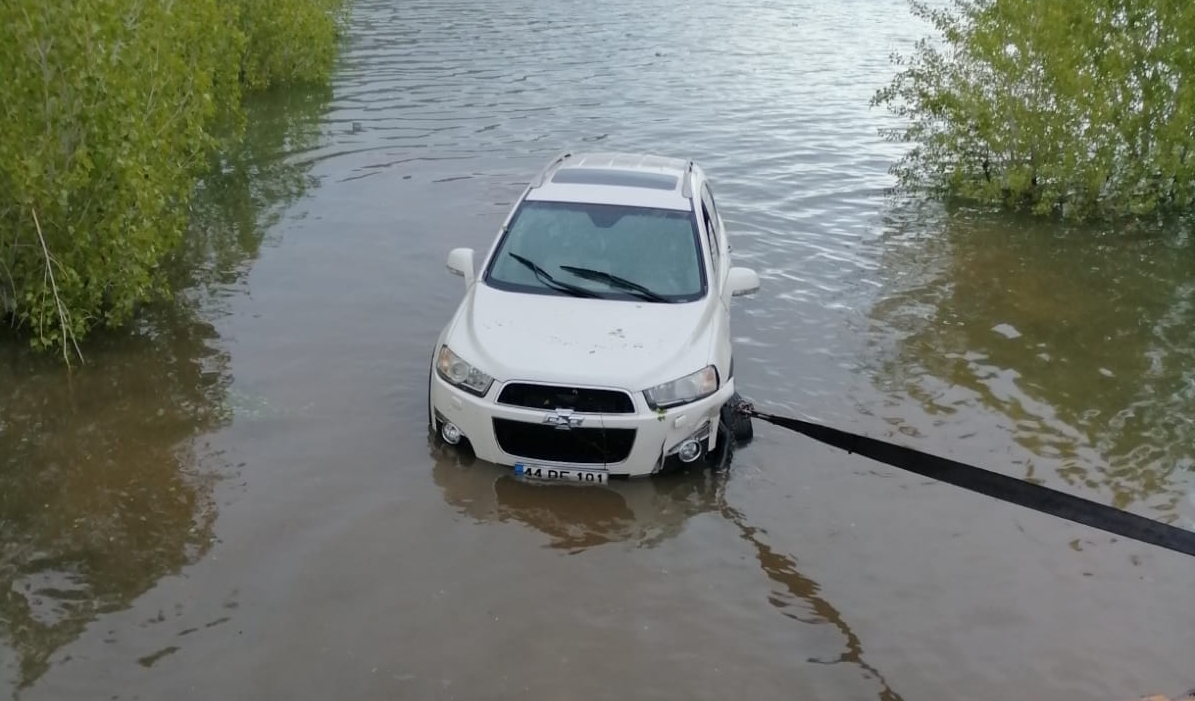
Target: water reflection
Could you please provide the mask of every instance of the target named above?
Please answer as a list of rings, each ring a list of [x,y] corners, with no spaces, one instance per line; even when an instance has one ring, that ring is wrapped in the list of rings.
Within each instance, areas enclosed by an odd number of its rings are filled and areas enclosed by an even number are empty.
[[[1096,230],[1058,227],[1046,222],[995,217],[969,211],[939,211],[931,217],[923,206],[915,211],[894,210],[882,245],[886,292],[870,313],[877,327],[875,379],[890,392],[915,398],[934,419],[947,422],[971,406],[998,412],[1019,443],[1044,462],[1049,461],[1070,485],[1109,491],[1114,504],[1122,508],[1139,505],[1159,510],[1155,517],[1170,520],[1195,469],[1195,244],[1189,223]]]
[[[901,696],[891,689],[884,675],[864,660],[862,642],[846,621],[841,612],[819,594],[820,588],[817,583],[800,572],[793,557],[776,551],[761,539],[759,529],[749,524],[741,511],[721,502],[719,506],[719,513],[738,528],[741,538],[752,546],[761,569],[778,588],[769,599],[770,603],[789,617],[805,623],[827,623],[835,627],[845,639],[844,651],[835,659],[808,659],[812,663],[827,664],[846,663],[856,665],[881,686],[877,697],[882,701],[901,701]],[[812,612],[814,616],[801,616],[789,609],[799,606]]]
[[[284,157],[319,139],[318,123],[330,96],[326,90],[260,96],[250,104],[248,133],[241,148],[227,154],[217,175],[204,182],[194,203],[192,229],[170,272],[180,295],[174,303],[147,308],[133,330],[94,335],[86,351],[87,365],[68,374],[55,359],[31,356],[19,341],[0,338],[0,642],[0,681],[18,691],[46,673],[55,653],[78,636],[97,615],[125,608],[162,578],[203,556],[209,546],[215,511],[211,487],[226,469],[219,455],[208,449],[201,438],[231,421],[229,359],[210,320],[212,295],[242,276],[277,214],[311,185],[307,165]]]
[[[741,539],[751,548],[758,566],[773,585],[767,601],[785,616],[803,624],[835,626],[845,640],[843,652],[833,659],[810,658],[810,664],[853,664],[879,684],[878,697],[882,701],[901,701],[882,674],[864,660],[862,642],[840,611],[820,595],[820,586],[799,570],[794,557],[777,551],[765,542],[762,531],[749,523],[744,513],[729,504],[724,493],[733,470],[733,454],[724,469],[691,471],[657,478],[616,482],[600,487],[542,483],[515,478],[511,473],[429,439],[429,450],[433,458],[433,478],[448,503],[470,517],[482,522],[516,522],[549,536],[549,547],[564,549],[572,553],[607,544],[629,541],[639,547],[653,547],[680,533],[686,521],[702,513],[716,513],[735,526]]]
[[[245,104],[248,120],[243,140],[237,147],[221,153],[211,164],[213,175],[200,183],[192,208],[191,230],[171,267],[174,287],[178,289],[211,289],[241,280],[251,261],[257,258],[263,240],[285,210],[318,184],[302,155],[319,147],[323,136],[324,119],[333,96],[331,86],[311,86],[266,91],[247,96]]]
[[[517,522],[549,536],[548,546],[574,552],[611,543],[630,542],[642,547],[651,547],[679,533],[687,520],[696,515],[717,510],[725,478],[711,471],[679,475],[674,479],[621,481],[598,487],[530,481],[514,477],[511,471],[465,457],[463,453],[429,440],[429,449],[434,460],[433,478],[449,504],[477,521]]]
[[[16,668],[3,669],[3,680],[16,689],[27,687],[47,670],[54,652],[78,636],[97,615],[123,608],[162,577],[197,559],[207,550],[214,511],[210,492],[216,464],[195,436],[220,426],[230,418],[223,397],[228,385],[227,356],[213,346],[214,328],[190,317],[183,309],[154,312],[139,333],[111,339],[97,339],[88,352],[89,366],[68,377],[52,359],[32,358],[6,345],[0,371],[0,548],[0,635]]]

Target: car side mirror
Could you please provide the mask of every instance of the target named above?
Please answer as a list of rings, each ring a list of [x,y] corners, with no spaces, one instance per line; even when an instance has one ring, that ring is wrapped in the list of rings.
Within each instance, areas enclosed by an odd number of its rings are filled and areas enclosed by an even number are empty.
[[[752,269],[740,267],[733,267],[728,271],[727,286],[731,296],[740,296],[752,294],[759,290],[761,283],[758,274]]]
[[[457,248],[450,251],[447,258],[447,267],[450,272],[456,275],[464,277],[467,287],[473,283],[475,274],[474,265],[474,250],[471,248]]]

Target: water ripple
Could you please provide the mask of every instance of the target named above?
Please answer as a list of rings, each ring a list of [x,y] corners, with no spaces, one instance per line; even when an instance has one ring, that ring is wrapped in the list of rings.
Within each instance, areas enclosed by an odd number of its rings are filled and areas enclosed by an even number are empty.
[[[1162,374],[1160,394],[1110,407],[1077,406],[1036,379],[1035,358],[1057,358],[1061,348],[1032,348],[1027,360],[993,357],[988,336],[964,336],[965,343],[941,347],[951,330],[979,322],[985,331],[1011,320],[1017,329],[1032,327],[1004,308],[974,309],[978,299],[961,304],[952,297],[958,269],[972,253],[964,234],[954,235],[951,221],[924,211],[905,212],[885,198],[892,181],[887,169],[901,150],[877,135],[892,120],[867,101],[891,74],[890,52],[908,49],[926,28],[910,16],[904,0],[847,0],[837,5],[804,1],[782,4],[722,0],[681,11],[663,0],[608,4],[599,12],[578,0],[449,0],[401,5],[389,0],[360,0],[330,119],[331,137],[303,158],[324,161],[347,183],[384,172],[447,186],[465,179],[490,178],[508,197],[552,153],[598,141],[605,148],[655,151],[696,157],[709,171],[740,262],[758,268],[767,293],[741,307],[737,332],[754,356],[739,381],[759,397],[855,424],[860,406],[890,416],[901,412],[910,434],[925,435],[939,411],[955,412],[968,427],[950,431],[1009,435],[1069,480],[1080,470],[1088,483],[1120,484],[1119,493],[1148,500],[1149,489],[1129,489],[1113,464],[1155,465],[1159,458],[1145,443],[1171,445],[1188,434],[1192,387],[1174,375],[1173,358],[1185,356],[1182,324],[1192,314],[1180,303],[1155,321],[1145,353],[1154,375]],[[1179,409],[1174,420],[1137,426],[1159,403]],[[1137,375],[1111,361],[1077,370],[1071,372]],[[1182,476],[1191,454],[1174,448],[1162,451]],[[1053,252],[1044,251],[1039,275],[1049,275]],[[1123,443],[1126,430],[1139,442]]]

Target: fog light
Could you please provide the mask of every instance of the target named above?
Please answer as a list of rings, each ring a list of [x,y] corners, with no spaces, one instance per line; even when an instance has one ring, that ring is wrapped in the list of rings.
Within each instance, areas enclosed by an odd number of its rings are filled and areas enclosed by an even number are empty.
[[[698,458],[701,454],[701,446],[699,442],[693,439],[689,439],[680,445],[677,453],[680,460],[686,463],[692,462]]]
[[[462,434],[459,428],[454,424],[450,422],[446,422],[442,425],[441,432],[442,437],[449,445],[456,445],[461,441]]]

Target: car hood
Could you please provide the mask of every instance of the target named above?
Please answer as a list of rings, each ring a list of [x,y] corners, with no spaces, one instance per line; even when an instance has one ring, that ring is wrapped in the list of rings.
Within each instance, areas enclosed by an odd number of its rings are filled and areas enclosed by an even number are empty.
[[[635,391],[666,382],[699,369],[710,363],[713,300],[709,297],[694,303],[670,304],[506,292],[478,283],[470,289],[448,341],[456,353],[502,381],[519,380],[613,386]]]

